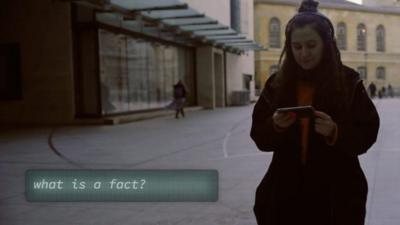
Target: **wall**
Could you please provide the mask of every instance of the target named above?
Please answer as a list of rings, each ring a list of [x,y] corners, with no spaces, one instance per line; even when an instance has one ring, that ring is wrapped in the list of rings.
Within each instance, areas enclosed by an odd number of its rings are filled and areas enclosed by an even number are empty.
[[[226,53],[226,88],[227,100],[226,104],[230,106],[231,100],[231,95],[232,91],[240,91],[244,90],[243,85],[243,75],[246,74],[254,76],[254,52],[248,52],[243,55],[237,55],[230,53]],[[222,24],[230,25],[230,0],[183,0],[189,4],[189,6],[198,10],[215,19],[218,19]],[[241,0],[247,4],[248,30],[243,32],[251,39],[253,39],[254,31],[254,22],[253,18],[254,14],[253,5],[253,0]],[[204,66],[208,66],[211,64],[202,64],[205,59],[200,58],[200,55],[203,57],[212,57],[207,55],[202,51],[202,55],[197,54],[197,71],[198,80],[199,77],[210,76],[204,73]],[[254,99],[254,88],[251,88],[251,98]],[[211,108],[214,103],[204,104]],[[198,86],[198,93],[202,85]],[[202,105],[200,101],[198,105]]]
[[[215,88],[214,65],[214,61],[213,57],[214,55],[212,47],[202,47],[196,49],[196,55],[197,63],[196,61],[197,81],[197,99],[198,105],[203,107],[208,108],[214,109],[216,106],[215,97]]]
[[[398,60],[400,57],[400,32],[397,28],[400,23],[400,15],[376,13],[334,9],[330,8],[321,8],[320,11],[330,18],[335,27],[341,21],[345,22],[347,26],[347,50],[341,51],[342,57],[342,61],[355,69],[360,66],[367,66],[367,80],[363,83],[368,84],[372,81],[378,84],[378,87],[390,83],[395,86],[400,87],[400,78],[397,71],[400,71],[400,65]],[[272,17],[276,17],[280,19],[281,23],[281,43],[283,48],[285,38],[283,32],[288,21],[295,13],[297,7],[286,5],[273,5],[257,3],[255,6],[255,14],[256,40],[265,46],[269,45],[268,29],[269,21]],[[262,87],[269,75],[269,70],[270,66],[278,63],[279,58],[282,48],[279,49],[269,48],[270,50],[256,54],[256,82]],[[356,28],[359,22],[363,22],[367,28],[367,52],[357,51],[356,46]],[[386,52],[376,52],[376,45],[375,28],[381,23],[385,28],[385,48]],[[386,80],[377,80],[375,76],[377,66],[384,66],[386,69]]]
[[[251,75],[253,81],[251,85],[251,91],[250,96],[253,101],[255,99],[254,86],[254,76],[255,72],[254,63],[254,52],[250,51],[240,56],[228,53],[227,54],[227,73],[228,101],[228,105],[232,104],[231,103],[231,96],[232,91],[240,91],[244,89],[243,85],[243,75]],[[247,7],[242,7],[247,9],[247,13],[243,14],[245,15],[247,14],[248,27],[248,31],[245,30],[241,32],[246,34],[247,38],[254,40],[254,13],[253,0],[242,0],[242,5],[244,1],[247,3]]]
[[[379,5],[390,6],[400,6],[400,1],[396,0],[362,0],[362,4],[369,6],[375,6]]]
[[[0,43],[18,42],[20,44],[22,87],[22,100],[10,101],[0,101],[0,123],[7,123],[11,124],[24,123],[40,124],[47,123],[67,123],[72,121],[74,117],[73,68],[72,63],[72,52],[70,3],[49,0],[37,1],[7,0],[2,2],[0,9],[0,29],[2,34],[0,37]]]
[[[254,11],[255,40],[262,45],[268,48],[268,51],[256,53],[255,58],[255,66],[256,70],[255,72],[256,76],[255,77],[256,87],[262,88],[266,80],[269,76],[269,70],[272,65],[278,64],[279,57],[281,53],[284,43],[285,38],[284,29],[287,23],[296,11],[295,7],[291,6],[281,5],[273,5],[255,3]],[[269,38],[268,34],[269,24],[270,19],[274,17],[279,18],[281,23],[281,48],[269,48]]]
[[[387,85],[390,83],[396,87],[400,87],[400,77],[397,75],[400,68],[399,60],[400,56],[400,32],[397,28],[400,23],[400,15],[374,13],[342,11],[329,9],[321,11],[331,19],[333,24],[336,24],[342,21],[345,21],[347,28],[347,37],[348,49],[342,51],[342,59],[344,63],[354,68],[361,66],[367,66],[367,78],[364,84],[369,84],[371,81],[375,82],[378,86]],[[365,23],[367,30],[367,51],[363,52],[357,51],[357,41],[356,30],[358,23]],[[381,24],[385,27],[385,52],[376,52],[376,27]],[[378,66],[382,66],[386,68],[386,80],[376,80],[376,69]]]

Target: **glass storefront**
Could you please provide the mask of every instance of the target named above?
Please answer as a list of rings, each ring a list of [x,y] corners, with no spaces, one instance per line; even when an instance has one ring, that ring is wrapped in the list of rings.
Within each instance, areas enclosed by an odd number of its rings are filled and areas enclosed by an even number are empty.
[[[183,81],[189,91],[187,104],[191,105],[195,104],[195,90],[193,50],[175,46],[168,46],[160,43],[142,39],[135,38],[122,34],[117,34],[100,28],[98,35],[99,41],[99,61],[102,110],[102,115],[163,108],[172,101],[172,86],[180,79]]]

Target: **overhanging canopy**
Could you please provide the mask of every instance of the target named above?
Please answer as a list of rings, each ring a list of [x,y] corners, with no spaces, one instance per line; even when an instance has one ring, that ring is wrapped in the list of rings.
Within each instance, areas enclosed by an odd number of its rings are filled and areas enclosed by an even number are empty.
[[[137,32],[143,33],[147,35],[189,46],[194,46],[200,43],[217,47],[238,54],[252,50],[256,51],[266,49],[252,40],[214,19],[189,7],[187,3],[183,3],[179,0],[103,0],[70,0],[74,2],[99,9],[96,18],[98,22],[120,27]]]

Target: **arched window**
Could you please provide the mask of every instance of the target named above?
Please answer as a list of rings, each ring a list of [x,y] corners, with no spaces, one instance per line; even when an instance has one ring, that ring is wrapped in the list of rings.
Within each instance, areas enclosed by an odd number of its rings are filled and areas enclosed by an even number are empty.
[[[376,72],[376,78],[380,80],[384,80],[386,79],[385,68],[381,66],[379,67],[377,67]]]
[[[277,65],[272,65],[271,67],[270,65],[269,74],[270,75],[271,75],[276,72],[277,72],[279,68],[278,67]]]
[[[361,66],[357,68],[357,72],[358,71],[360,75],[360,79],[365,80],[367,79],[367,70],[365,66]]]
[[[385,29],[383,25],[378,25],[376,29],[376,50],[382,52],[386,51],[385,50]]]
[[[337,26],[337,45],[340,50],[346,50],[347,48],[347,31],[346,24],[344,22],[340,22]]]
[[[366,51],[366,41],[367,31],[366,26],[362,23],[357,26],[357,50],[362,51]]]
[[[281,46],[280,35],[281,31],[281,27],[280,20],[277,18],[275,17],[271,19],[269,25],[269,46],[272,48],[280,48]]]

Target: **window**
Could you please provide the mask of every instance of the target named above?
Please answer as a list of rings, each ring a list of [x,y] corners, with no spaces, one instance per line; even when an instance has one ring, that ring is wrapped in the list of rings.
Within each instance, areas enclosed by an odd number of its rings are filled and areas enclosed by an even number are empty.
[[[162,108],[170,102],[173,95],[173,85],[180,79],[184,82],[187,89],[194,93],[193,53],[190,49],[154,42],[137,38],[100,29],[99,32],[99,56],[100,82],[102,102],[102,114],[107,115],[115,113],[121,113],[133,111],[149,110]],[[188,104],[193,104],[194,99],[192,95],[187,95]]]
[[[269,74],[269,75],[273,75],[272,74],[278,71],[278,66],[277,65],[273,65],[270,67]]]
[[[0,44],[0,100],[18,100],[22,99],[22,87],[21,83],[20,62],[20,48],[19,44],[13,43],[8,44]]]
[[[366,37],[367,33],[366,26],[362,23],[357,26],[357,50],[362,51],[366,51]]]
[[[281,31],[280,20],[277,18],[275,17],[270,20],[269,29],[269,42],[270,40],[269,46],[272,48],[280,48],[281,46],[280,35]]]
[[[367,70],[365,66],[361,66],[357,68],[357,72],[358,71],[360,75],[360,79],[365,80],[367,79]]]
[[[380,80],[384,80],[386,79],[385,68],[381,66],[377,68],[376,71],[376,78]]]
[[[376,29],[376,50],[380,52],[384,52],[385,50],[385,30],[383,25],[379,25]]]
[[[342,22],[340,22],[337,26],[337,45],[340,50],[346,50],[347,48],[347,31],[346,24]]]

